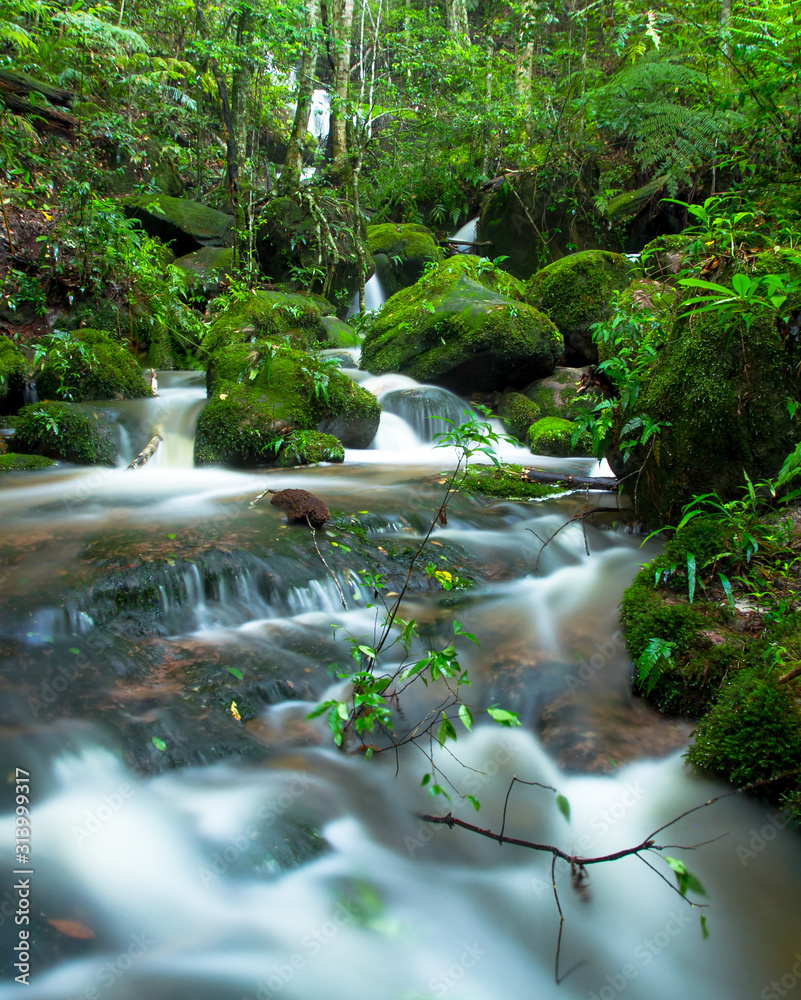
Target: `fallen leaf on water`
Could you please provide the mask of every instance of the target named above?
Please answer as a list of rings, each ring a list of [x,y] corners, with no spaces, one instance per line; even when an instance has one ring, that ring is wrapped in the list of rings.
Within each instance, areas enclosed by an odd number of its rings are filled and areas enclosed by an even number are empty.
[[[230,713],[236,721],[241,721],[241,716],[239,712],[235,701],[232,702],[229,709]]]
[[[50,919],[46,921],[62,934],[68,937],[76,939],[93,939],[97,936],[90,928],[76,921],[68,919]]]

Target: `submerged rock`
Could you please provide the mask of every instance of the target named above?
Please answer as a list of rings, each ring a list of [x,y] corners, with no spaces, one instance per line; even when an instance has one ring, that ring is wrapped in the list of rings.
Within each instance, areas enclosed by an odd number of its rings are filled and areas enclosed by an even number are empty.
[[[552,371],[564,347],[559,331],[544,315],[522,301],[523,289],[516,280],[474,256],[460,255],[433,268],[414,286],[400,291],[387,302],[366,337],[362,347],[361,367],[375,374],[397,372],[444,387],[461,395],[521,387]]]

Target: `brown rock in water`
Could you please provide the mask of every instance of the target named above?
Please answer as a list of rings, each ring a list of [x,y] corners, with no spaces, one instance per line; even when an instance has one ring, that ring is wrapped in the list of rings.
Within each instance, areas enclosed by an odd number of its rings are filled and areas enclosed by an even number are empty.
[[[329,509],[324,501],[308,491],[301,489],[287,489],[275,492],[269,503],[285,511],[290,522],[303,523],[309,522],[313,527],[318,528],[324,525],[329,518]]]

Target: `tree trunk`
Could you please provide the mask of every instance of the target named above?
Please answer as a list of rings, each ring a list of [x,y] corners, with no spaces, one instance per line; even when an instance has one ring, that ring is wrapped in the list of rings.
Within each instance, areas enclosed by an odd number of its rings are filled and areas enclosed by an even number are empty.
[[[334,67],[331,115],[331,128],[333,155],[332,177],[344,180],[349,173],[347,124],[350,116],[348,106],[350,71],[351,43],[354,9],[354,0],[335,0],[331,5],[331,30],[334,47]]]
[[[224,77],[219,69],[216,59],[211,58],[208,64],[217,83],[221,114],[226,134],[226,151],[227,171],[226,186],[228,190],[230,202],[235,214],[238,206],[238,154],[235,133],[229,105],[227,88]]]
[[[236,64],[232,74],[231,99],[231,118],[238,159],[238,169],[242,171],[247,154],[247,138],[248,126],[247,105],[253,73],[253,66],[247,48],[248,41],[253,29],[253,13],[249,7],[243,6],[239,12],[236,31],[236,44],[238,51]]]
[[[306,25],[308,40],[304,48],[301,64],[298,75],[298,87],[297,102],[292,130],[277,190],[279,195],[288,195],[298,190],[300,183],[303,141],[307,132],[312,102],[318,50],[318,29],[320,21],[320,0],[307,0],[306,13]]]
[[[446,0],[448,32],[459,47],[467,47],[470,42],[466,0]]]

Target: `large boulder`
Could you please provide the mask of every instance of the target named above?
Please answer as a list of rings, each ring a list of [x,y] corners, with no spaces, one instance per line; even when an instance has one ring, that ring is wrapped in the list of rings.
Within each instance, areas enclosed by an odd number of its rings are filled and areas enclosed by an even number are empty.
[[[724,500],[738,496],[744,485],[744,471],[754,482],[776,476],[786,456],[797,444],[798,432],[787,413],[787,400],[799,398],[798,357],[794,356],[792,339],[786,338],[772,314],[765,310],[756,315],[747,332],[740,313],[721,323],[715,312],[694,312],[680,317],[643,377],[637,410],[662,426],[659,438],[638,449],[626,463],[615,453],[606,454],[616,474],[623,475],[642,469],[636,480],[635,503],[639,515],[650,527],[676,522],[684,505],[695,495],[717,492]],[[788,257],[770,251],[759,254],[749,267],[749,278],[790,272],[793,279],[801,279],[801,270]],[[713,278],[718,284],[731,285],[732,266]],[[801,297],[787,304],[798,310]]]
[[[315,287],[340,305],[344,314],[348,303],[358,287],[358,267],[354,237],[354,226],[363,224],[353,218],[350,206],[343,201],[321,197],[312,205],[309,200],[284,196],[272,199],[265,207],[258,221],[256,251],[261,269],[271,282],[286,282],[296,287]],[[368,278],[374,271],[369,253],[365,253],[369,270]]]
[[[42,339],[39,344],[46,349],[43,366],[35,378],[39,399],[69,399],[76,402],[106,399],[132,399],[153,396],[150,386],[144,379],[140,365],[131,353],[104,331],[84,328],[73,332],[57,332]]]
[[[21,453],[43,455],[49,458],[66,460],[77,464],[115,466],[117,459],[117,447],[108,422],[103,420],[102,415],[87,405],[60,402],[44,402],[27,405],[21,409],[15,420],[15,432],[9,442],[10,450]]]
[[[247,296],[216,316],[203,338],[202,349],[209,356],[222,348],[238,343],[246,343],[257,339],[284,343],[296,348],[309,348],[327,341],[328,331],[323,322],[319,306],[310,296],[283,292],[262,290]]]
[[[234,273],[234,252],[233,248],[207,246],[176,259],[173,265],[183,271],[187,292],[204,297],[212,297],[220,293],[220,281],[227,275]]]
[[[258,341],[252,344],[235,344],[218,352],[208,375],[210,400],[199,417],[195,440],[195,464],[222,463],[242,467],[299,464],[315,460],[336,461],[342,457],[334,442],[320,436],[332,436],[350,448],[367,448],[378,427],[381,409],[375,397],[342,374],[336,365],[328,364],[307,353]],[[308,436],[310,432],[319,432],[317,437]]]
[[[462,395],[522,387],[552,371],[564,348],[560,333],[547,317],[522,301],[521,284],[488,262],[471,255],[456,256],[429,270],[417,284],[398,293],[385,304],[362,345],[361,367],[376,374],[395,372],[438,385]]]
[[[120,201],[127,217],[137,219],[148,234],[159,239],[170,247],[178,258],[206,247],[231,247],[234,242],[234,220],[232,216],[208,207],[197,202],[160,194],[148,194],[125,197]]]
[[[445,252],[438,246],[434,234],[425,226],[408,223],[404,224],[386,223],[367,227],[367,241],[374,261],[377,274],[386,297],[390,297],[403,288],[411,286],[422,277],[426,264],[441,262]]]
[[[614,292],[620,292],[630,284],[634,267],[627,258],[619,254],[596,250],[591,250],[570,255],[552,263],[535,274],[528,285],[528,300],[536,307],[548,315],[562,333],[565,344],[564,364],[574,365],[595,364],[598,360],[597,350],[592,340],[591,327],[612,314]]]
[[[8,339],[0,334],[0,413],[14,413],[24,404],[24,391],[30,375],[30,368],[24,354]]]
[[[599,397],[595,391],[582,391],[582,380],[586,380],[589,375],[590,368],[580,368],[558,367],[552,374],[534,383],[525,390],[525,397],[538,407],[540,417],[556,417],[567,420],[573,420],[592,409]]]

